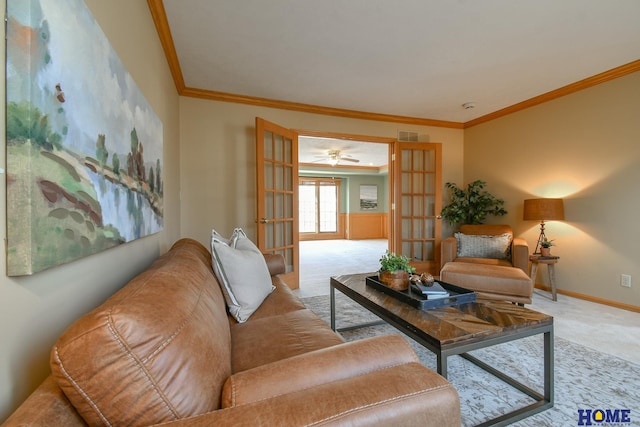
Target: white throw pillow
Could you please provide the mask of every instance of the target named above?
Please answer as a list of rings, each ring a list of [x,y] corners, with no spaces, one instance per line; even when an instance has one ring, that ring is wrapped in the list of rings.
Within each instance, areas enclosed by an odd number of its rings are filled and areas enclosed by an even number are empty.
[[[459,232],[454,234],[457,240],[457,257],[464,257],[506,259],[510,259],[510,249],[512,237],[511,233],[506,233],[499,235],[467,235]]]
[[[247,236],[241,228],[236,228],[230,239],[226,239],[212,229],[211,242],[213,268],[217,278],[221,284],[224,296],[230,313],[238,322],[243,323],[258,309],[264,300],[275,288],[272,284],[271,277],[264,256],[251,240]]]

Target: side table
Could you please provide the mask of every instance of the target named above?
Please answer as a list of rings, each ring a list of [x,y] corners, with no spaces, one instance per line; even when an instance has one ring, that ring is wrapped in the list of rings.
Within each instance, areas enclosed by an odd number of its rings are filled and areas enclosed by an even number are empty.
[[[549,280],[551,286],[552,300],[557,302],[557,292],[555,276],[555,270],[554,268],[558,261],[560,257],[556,256],[551,256],[531,255],[529,259],[531,263],[531,269],[530,276],[534,283],[534,287],[539,264],[543,264],[547,265]]]

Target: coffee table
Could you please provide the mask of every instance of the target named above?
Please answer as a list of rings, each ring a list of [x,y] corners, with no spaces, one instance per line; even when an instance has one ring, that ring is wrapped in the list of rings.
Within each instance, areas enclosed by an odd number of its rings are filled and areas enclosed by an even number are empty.
[[[455,355],[460,355],[501,380],[531,397],[536,402],[481,424],[479,426],[495,426],[506,425],[552,407],[554,399],[553,317],[530,309],[506,302],[485,301],[464,303],[460,305],[427,310],[420,310],[365,284],[365,278],[376,274],[374,273],[333,276],[330,281],[331,327],[334,331],[340,332],[381,323],[377,322],[336,329],[335,314],[335,290],[339,291],[383,320],[436,354],[437,358],[437,372],[447,378],[447,357]],[[544,389],[541,394],[495,368],[467,353],[471,351],[519,339],[543,333],[544,351],[543,361],[544,381]]]

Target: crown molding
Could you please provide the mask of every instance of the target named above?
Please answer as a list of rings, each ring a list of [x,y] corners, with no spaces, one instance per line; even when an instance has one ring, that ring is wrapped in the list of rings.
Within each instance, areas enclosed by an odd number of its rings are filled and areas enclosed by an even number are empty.
[[[618,78],[635,72],[640,71],[640,59],[593,76],[518,103],[466,122],[457,122],[377,113],[321,106],[221,92],[186,87],[171,34],[162,0],[147,0],[148,5],[170,68],[178,94],[182,96],[226,102],[239,103],[265,107],[341,117],[367,120],[459,129],[465,129],[565,96]]]
[[[598,74],[568,85],[529,99],[486,115],[464,123],[464,129],[486,122],[517,112],[579,91],[628,75],[635,72],[640,71],[640,59]]]
[[[167,19],[166,14],[162,0],[147,0],[148,5],[162,46],[178,93],[184,90],[185,86],[184,79],[176,52],[175,47]]]
[[[183,96],[227,102],[240,103],[272,108],[297,111],[309,113],[366,120],[391,122],[424,126],[429,126],[462,129],[464,124],[460,122],[456,122],[412,117],[369,112],[329,107],[264,98],[221,92],[192,88],[187,87],[178,93]]]

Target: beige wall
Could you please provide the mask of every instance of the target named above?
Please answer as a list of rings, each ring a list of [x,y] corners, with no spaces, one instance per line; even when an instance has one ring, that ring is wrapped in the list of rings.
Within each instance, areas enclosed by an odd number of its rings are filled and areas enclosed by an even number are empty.
[[[489,191],[505,199],[509,216],[491,220],[513,224],[516,233],[525,237],[534,247],[539,231],[538,223],[522,220],[523,199],[538,197],[565,197],[565,222],[548,222],[546,228],[548,238],[557,239],[552,252],[562,258],[556,268],[557,284],[560,289],[640,307],[640,227],[637,222],[640,206],[640,73],[635,73],[580,92],[465,130],[464,151],[465,162],[464,173],[465,180],[483,179],[489,183]],[[633,284],[631,289],[620,287],[620,273],[632,274]],[[542,267],[537,282],[546,282],[546,268]]]
[[[243,227],[253,239],[256,232],[255,117],[260,117],[287,128],[382,137],[396,137],[398,130],[411,130],[423,135],[428,135],[431,142],[440,142],[443,146],[443,180],[462,181],[463,130],[425,127],[326,116],[245,105],[218,102],[182,97],[180,101],[181,178],[182,234],[208,245],[210,230],[214,228],[224,235],[229,235],[234,227]]]
[[[12,411],[48,374],[49,351],[58,335],[75,319],[101,302],[129,279],[145,267],[179,237],[180,210],[179,203],[178,97],[146,2],[125,0],[85,0],[122,61],[164,124],[164,155],[163,180],[165,184],[164,219],[164,231],[81,260],[28,277],[18,278],[7,278],[4,254],[0,258],[0,423],[4,420]],[[3,252],[6,234],[5,173],[0,184],[0,211]],[[1,152],[3,169],[5,164],[4,100],[0,104],[2,125],[1,137],[3,148]],[[4,46],[2,42],[0,56],[5,57]],[[7,1],[0,0],[3,11]],[[4,84],[0,90],[5,99]],[[2,78],[6,68],[3,63]]]

